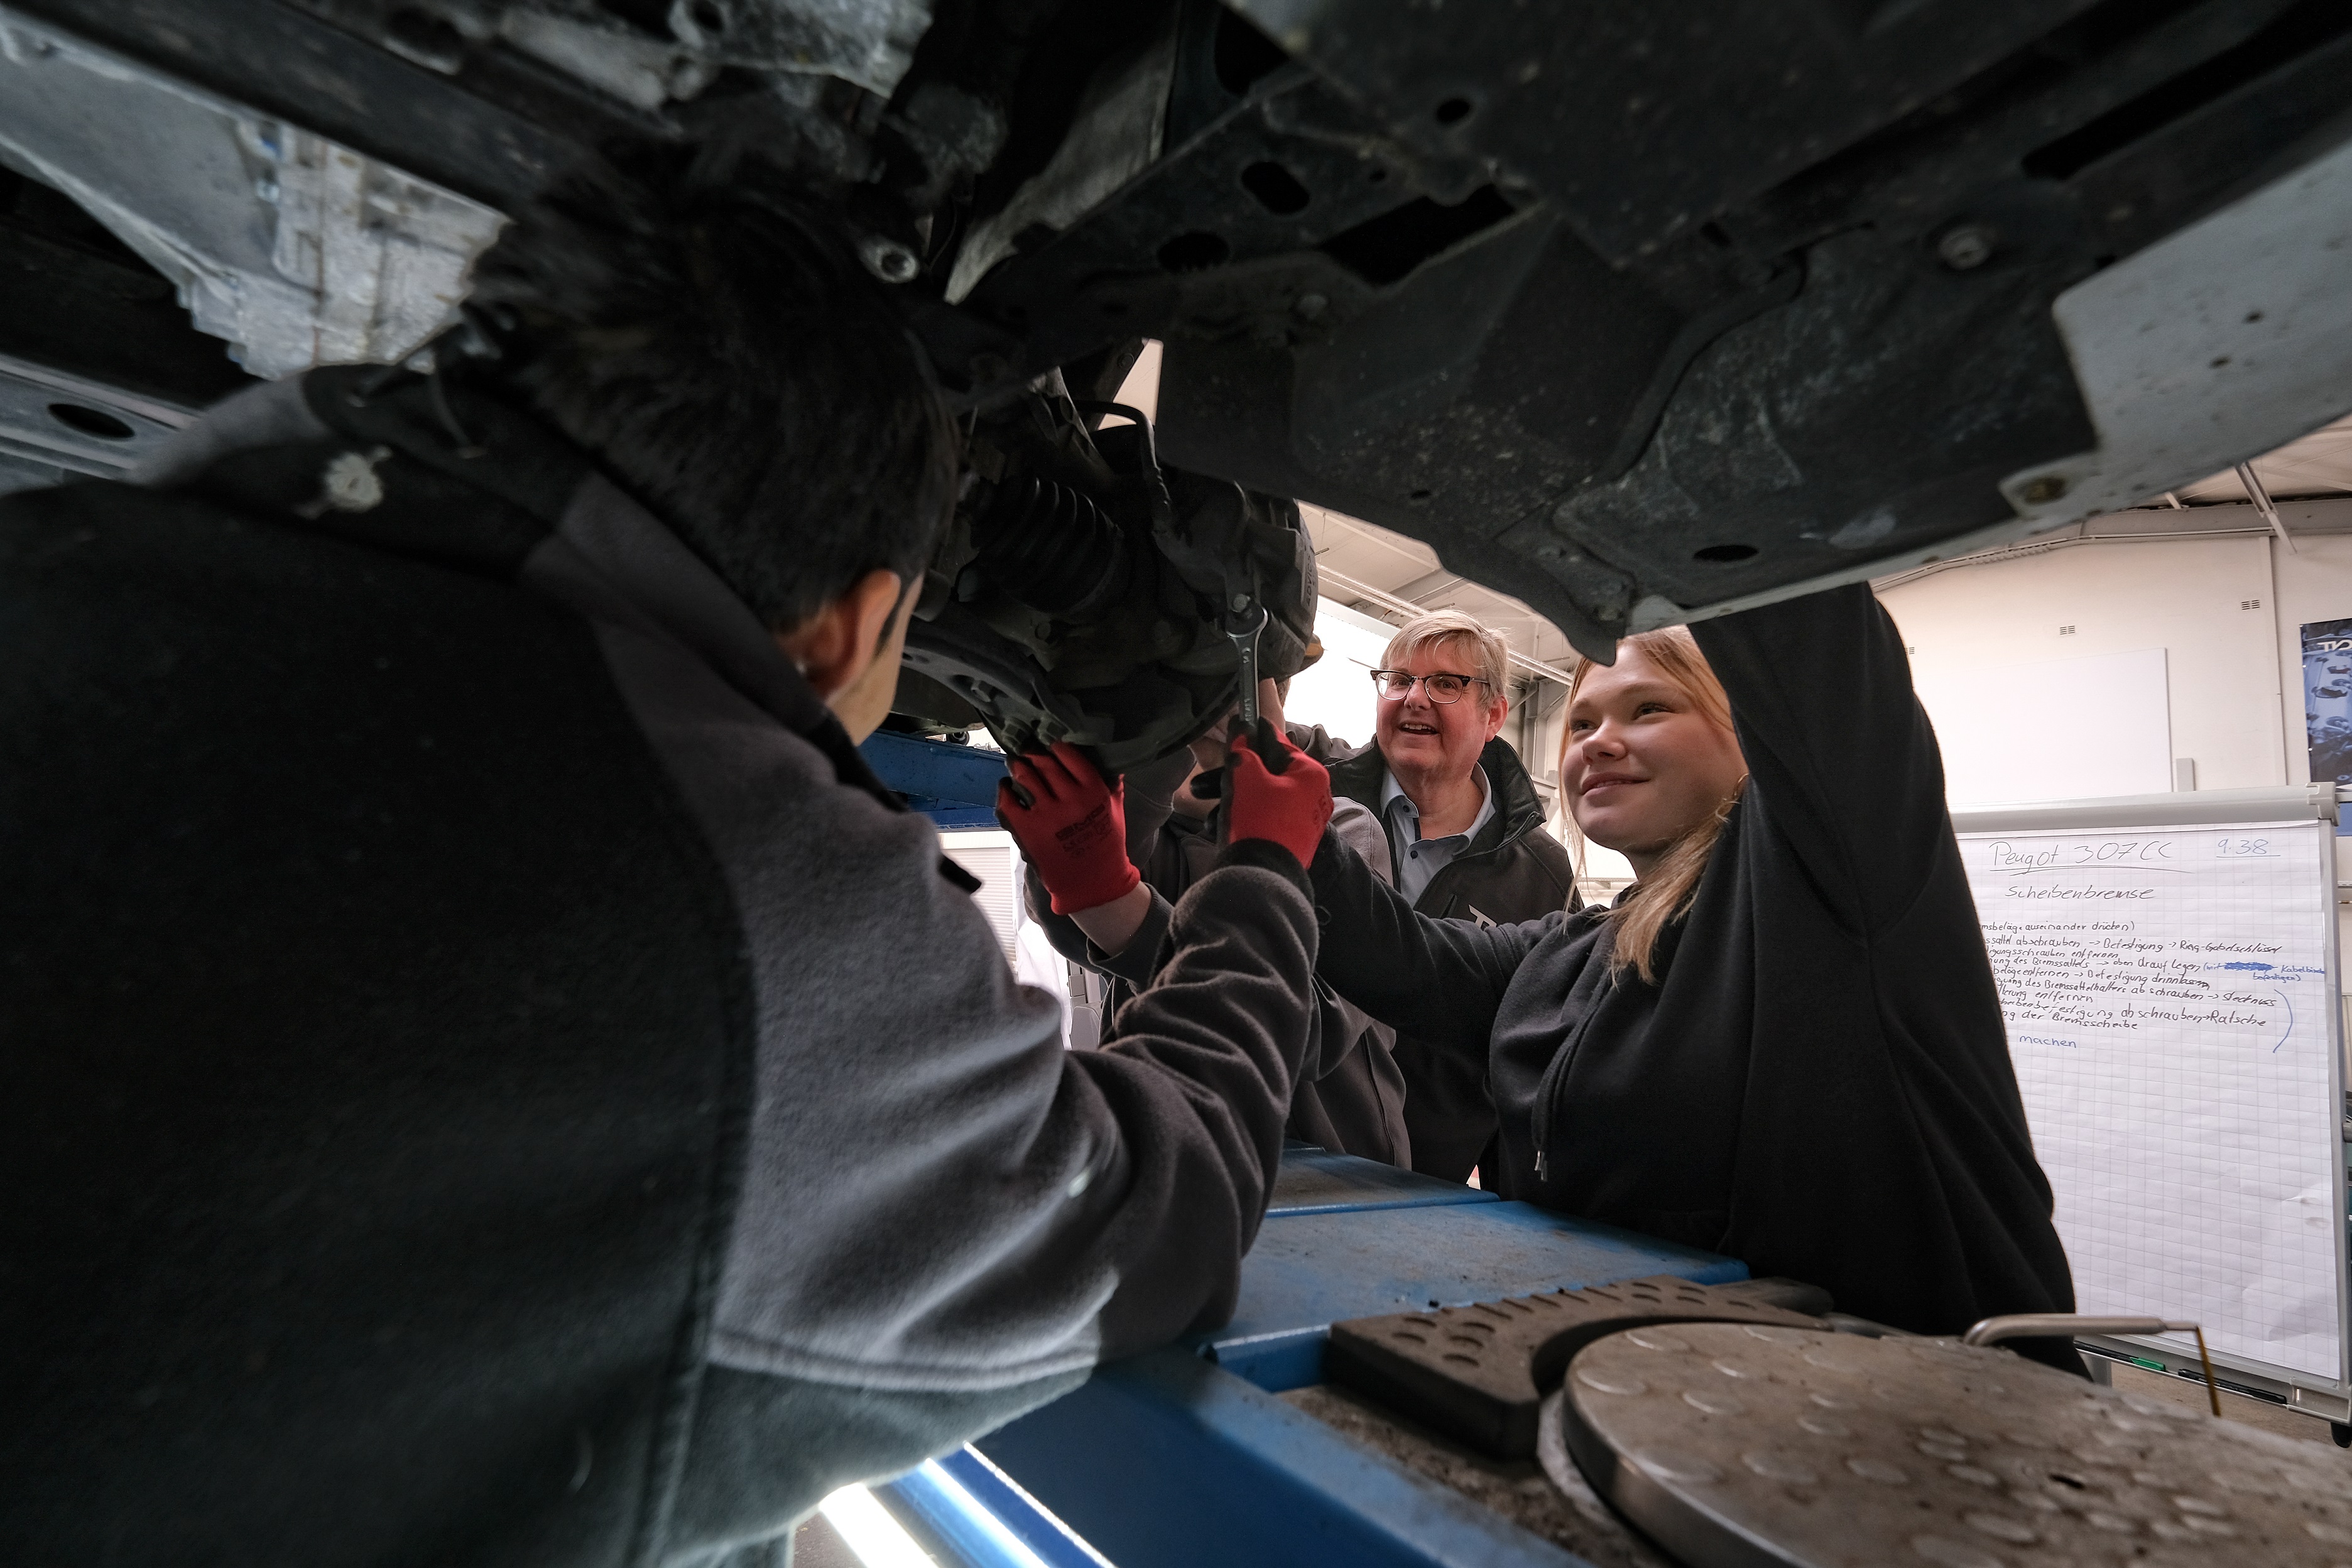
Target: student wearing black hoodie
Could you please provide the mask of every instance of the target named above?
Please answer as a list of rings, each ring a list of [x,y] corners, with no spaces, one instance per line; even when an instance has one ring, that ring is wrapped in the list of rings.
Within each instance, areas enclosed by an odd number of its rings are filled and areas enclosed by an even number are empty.
[[[1487,1069],[1500,1120],[1499,1157],[1481,1179],[1505,1195],[1740,1257],[1757,1274],[1796,1277],[1828,1288],[1843,1310],[1907,1330],[1951,1333],[1989,1314],[2072,1310],[2072,1285],[2009,1059],[1998,998],[1945,805],[1941,760],[1895,628],[1865,587],[1855,586],[1621,642],[1613,666],[1586,665],[1571,692],[1560,785],[1583,835],[1628,856],[1638,880],[1613,906],[1488,927],[1422,916],[1329,835],[1311,870],[1327,923],[1318,972],[1375,1018]],[[2056,1340],[2020,1348],[2079,1369],[2070,1346]]]

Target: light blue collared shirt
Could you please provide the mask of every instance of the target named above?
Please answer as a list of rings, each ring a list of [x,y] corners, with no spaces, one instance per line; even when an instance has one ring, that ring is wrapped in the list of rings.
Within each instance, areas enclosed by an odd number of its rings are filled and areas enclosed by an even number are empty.
[[[1462,833],[1437,838],[1422,838],[1418,808],[1402,789],[1392,772],[1384,772],[1381,801],[1382,821],[1388,826],[1395,868],[1395,885],[1408,900],[1417,903],[1432,879],[1473,840],[1496,814],[1493,790],[1482,766],[1473,770],[1482,790],[1482,805],[1469,827]]]

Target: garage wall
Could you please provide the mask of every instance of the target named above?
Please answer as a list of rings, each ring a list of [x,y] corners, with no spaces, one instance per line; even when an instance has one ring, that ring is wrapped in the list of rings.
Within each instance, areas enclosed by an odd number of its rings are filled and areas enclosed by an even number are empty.
[[[2298,532],[2292,553],[2261,531],[2175,539],[2097,539],[1881,584],[1880,595],[1910,646],[1915,674],[1939,729],[1973,732],[1998,722],[2026,737],[2058,737],[2079,721],[2080,694],[2047,679],[2056,661],[2162,650],[2172,756],[2195,760],[2197,787],[2208,789],[2300,783],[2307,779],[2299,679],[2301,623],[2352,615],[2352,532]],[[2282,505],[2292,527],[2352,525],[2352,502]],[[2191,514],[2208,525],[2238,522],[2211,513],[2252,513],[2251,508],[2212,508]],[[2126,521],[2142,527],[2163,514],[2137,513]]]
[[[2280,503],[2295,542],[2292,552],[2263,533],[2080,543],[1881,584],[1879,595],[1911,647],[1915,676],[1941,738],[2011,724],[2026,747],[2063,738],[2081,698],[2056,700],[2049,661],[2160,650],[2172,754],[2195,760],[2199,789],[2304,784],[2309,779],[2301,691],[2300,625],[2352,616],[2352,502]],[[2340,901],[2352,876],[2352,837],[2337,838],[2339,944],[2352,959],[2352,906]],[[2236,520],[2210,515],[2252,509],[2200,508],[2196,521],[2226,524]],[[2137,513],[2128,522],[2143,527],[2162,524],[2162,514]],[[2005,668],[2018,673],[2012,683],[1985,678]],[[2339,979],[2352,986],[2352,963]]]

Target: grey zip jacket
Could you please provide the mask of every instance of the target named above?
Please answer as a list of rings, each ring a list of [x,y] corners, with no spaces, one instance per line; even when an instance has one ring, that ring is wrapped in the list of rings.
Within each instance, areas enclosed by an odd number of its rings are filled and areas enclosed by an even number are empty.
[[[691,1563],[760,1560],[833,1487],[902,1470],[1075,1385],[1097,1362],[1223,1321],[1266,1203],[1307,1028],[1318,930],[1301,868],[1275,845],[1238,845],[1174,907],[1166,963],[1099,1052],[1065,1053],[1053,1002],[1018,985],[928,821],[898,809],[771,637],[705,563],[571,447],[495,397],[352,367],[241,394],[185,434],[147,486],[86,483],[0,500],[0,1033],[8,1064],[0,1105],[0,1537],[22,1563]]]
[[[1128,773],[1125,792],[1129,856],[1152,894],[1151,907],[1121,953],[1111,955],[1095,946],[1071,918],[1052,913],[1050,896],[1032,866],[1024,879],[1029,912],[1061,954],[1110,978],[1113,1011],[1152,984],[1171,947],[1169,937],[1176,902],[1217,863],[1223,806],[1199,822],[1175,813],[1172,796],[1192,767],[1189,751]],[[1318,978],[1314,983],[1308,1037],[1286,1128],[1290,1137],[1313,1145],[1404,1168],[1414,1164],[1405,1080],[1391,1052],[1393,1031],[1362,1013]],[[1375,815],[1357,802],[1337,795],[1329,829],[1385,881],[1391,877],[1388,839]],[[1321,730],[1295,724],[1286,727],[1291,742],[1319,762],[1328,763],[1349,750]]]

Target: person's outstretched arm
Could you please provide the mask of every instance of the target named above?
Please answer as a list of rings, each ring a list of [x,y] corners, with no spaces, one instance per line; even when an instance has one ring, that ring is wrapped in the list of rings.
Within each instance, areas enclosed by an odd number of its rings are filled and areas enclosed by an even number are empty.
[[[1395,1030],[1339,994],[1328,980],[1318,973],[1316,984],[1318,1013],[1316,1048],[1309,1052],[1302,1068],[1306,1078],[1319,1079],[1336,1072],[1360,1048],[1392,1050]],[[1370,872],[1384,883],[1393,881],[1387,837],[1376,816],[1351,801],[1336,803],[1330,835],[1357,853]],[[1307,750],[1301,737],[1294,733],[1293,741]]]
[[[1076,918],[1054,911],[1049,895],[1034,867],[1024,865],[1022,889],[1029,919],[1042,930],[1051,946],[1062,956],[1102,974],[1128,981],[1138,987],[1148,984],[1157,969],[1173,916],[1173,905],[1169,898],[1149,883],[1140,883],[1132,897],[1142,904],[1115,952],[1097,944]]]
[[[1733,845],[1751,899],[1756,987],[1743,1081],[1733,1247],[1755,1267],[1822,1282],[1855,1312],[1917,1331],[1945,1332],[1991,1313],[2070,1310],[2073,1289],[2018,1090],[1998,994],[1947,807],[1939,752],[1895,626],[1866,587],[1855,584],[1693,625],[1691,630],[1727,691],[1751,776]],[[2068,1345],[2020,1343],[2061,1365],[2078,1366]]]
[[[1727,691],[1743,752],[1775,826],[1801,858],[1826,898],[1859,931],[1897,918],[1906,911],[1951,843],[1940,754],[1932,728],[1916,696],[1901,636],[1866,585],[1855,584],[1691,625],[1690,630]]]
[[[1342,997],[1403,1034],[1453,1049],[1486,1052],[1502,996],[1520,962],[1564,916],[1552,915],[1540,921],[1486,926],[1423,915],[1335,834],[1327,833],[1310,869],[1318,910],[1326,921],[1318,971]]]
[[[1284,780],[1239,769],[1238,797],[1256,806],[1250,828],[1171,912],[1171,955],[1108,1049],[1066,1053],[1053,1000],[1016,984],[987,921],[964,889],[941,873],[936,829],[839,782],[819,751],[769,725],[690,664],[647,648],[644,723],[701,826],[740,916],[754,1008],[750,1121],[737,1131],[741,1175],[709,1317],[707,1374],[680,1509],[695,1533],[746,1530],[745,1506],[803,1510],[833,1484],[908,1467],[1071,1386],[1099,1361],[1220,1322],[1232,1312],[1241,1264],[1264,1215],[1308,1026],[1317,926],[1304,868],[1329,812],[1328,774],[1294,758]]]
[[[1012,758],[997,816],[1021,847],[1024,858],[1023,896],[1031,917],[1063,956],[1139,988],[1150,983],[1168,944],[1174,904],[1190,885],[1181,857],[1160,841],[1169,816],[1173,770],[1163,762],[1122,776],[1105,776],[1076,748],[1064,744],[1046,752]],[[1139,835],[1135,826],[1139,810],[1152,826],[1148,835]],[[1145,880],[1144,867],[1153,867],[1156,882]],[[1191,755],[1179,752],[1189,774]]]

